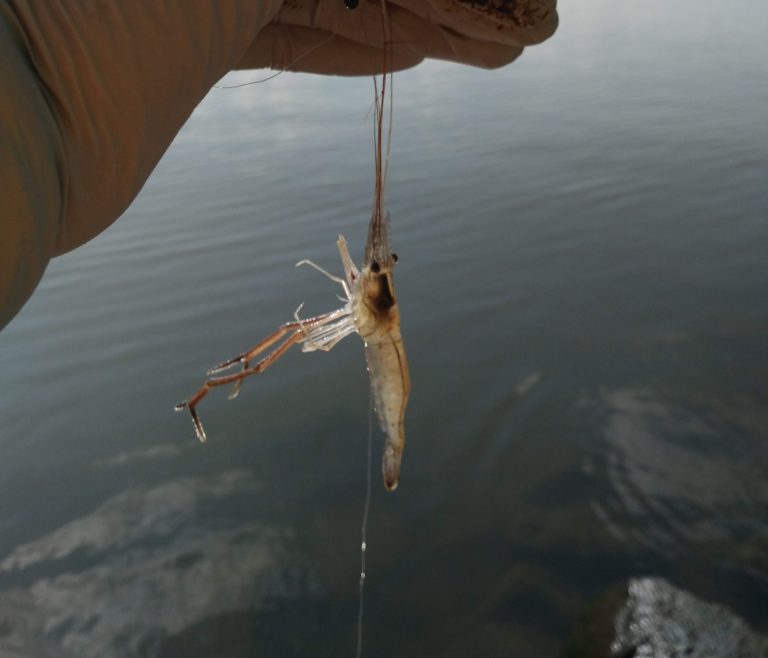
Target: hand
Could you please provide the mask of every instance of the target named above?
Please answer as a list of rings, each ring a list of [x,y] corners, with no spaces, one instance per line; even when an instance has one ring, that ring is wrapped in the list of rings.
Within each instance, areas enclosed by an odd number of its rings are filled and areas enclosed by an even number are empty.
[[[50,258],[83,244],[105,229],[128,207],[188,116],[214,83],[231,69],[264,67],[344,75],[380,73],[383,60],[384,33],[380,0],[360,0],[357,8],[348,10],[341,0],[181,0],[160,3],[149,0],[67,0],[8,0],[0,3],[0,211],[0,328],[13,317],[37,284]],[[543,41],[555,31],[557,20],[554,0],[387,0],[394,69],[411,67],[427,56],[486,67],[498,67],[515,59],[525,46]]]
[[[492,69],[510,63],[522,53],[524,46],[539,43],[553,34],[557,26],[556,0],[389,0],[387,4],[394,69],[399,70],[414,66],[426,58],[443,59]],[[268,68],[341,75],[370,75],[382,72],[384,37],[381,0],[362,0],[354,10],[347,10],[342,0],[302,0],[284,4],[269,25],[261,31],[236,68]]]

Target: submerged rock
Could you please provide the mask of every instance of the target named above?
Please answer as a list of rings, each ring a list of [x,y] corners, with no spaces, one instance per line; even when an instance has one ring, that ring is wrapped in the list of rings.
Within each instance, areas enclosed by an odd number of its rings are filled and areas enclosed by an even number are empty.
[[[755,632],[739,617],[724,606],[702,600],[659,577],[632,578],[625,586],[613,588],[595,602],[559,658],[768,658],[768,638]]]
[[[753,632],[745,622],[724,606],[705,602],[659,578],[640,578],[630,580],[627,600],[615,616],[615,636],[611,646],[611,656],[642,658],[671,658],[675,657],[700,658],[764,658],[768,653],[768,640]]]

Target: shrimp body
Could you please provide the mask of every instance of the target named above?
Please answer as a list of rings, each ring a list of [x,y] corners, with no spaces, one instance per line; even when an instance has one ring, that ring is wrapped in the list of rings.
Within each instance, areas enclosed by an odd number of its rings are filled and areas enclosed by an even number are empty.
[[[383,334],[378,334],[365,341],[365,355],[370,378],[375,410],[382,430],[386,435],[382,464],[382,470],[385,487],[389,490],[394,490],[399,484],[400,466],[404,445],[404,415],[410,389],[410,378],[402,339],[398,328]]]
[[[365,263],[361,271],[356,269],[349,256],[344,238],[340,235],[338,244],[350,293],[349,299],[350,317],[356,332],[363,339],[375,411],[385,438],[382,468],[385,487],[392,491],[398,486],[401,460],[404,447],[404,416],[410,390],[410,376],[400,328],[400,316],[393,283],[393,268],[397,259],[388,246],[388,221],[377,221],[374,216],[369,232]]]
[[[338,246],[345,273],[344,279],[332,275],[310,261],[301,261],[298,265],[309,264],[342,285],[344,305],[339,309],[310,318],[300,319],[297,310],[294,315],[295,320],[284,324],[249,350],[212,368],[207,374],[214,376],[205,381],[194,395],[176,406],[177,411],[185,408],[190,411],[197,435],[201,442],[206,442],[206,435],[196,410],[197,404],[215,387],[234,384],[230,399],[237,396],[244,379],[263,371],[288,351],[292,345],[300,345],[303,352],[328,351],[347,335],[357,333],[364,343],[374,405],[385,439],[382,468],[385,487],[391,491],[398,486],[404,442],[404,415],[410,389],[410,377],[400,329],[400,318],[393,285],[392,271],[397,258],[387,249],[387,223],[374,220],[371,224],[365,262],[359,271],[350,257],[344,237],[339,235]],[[239,373],[218,375],[236,366],[242,367]],[[268,352],[263,358],[254,362],[263,352]]]
[[[352,317],[358,333],[364,342],[366,359],[375,410],[382,430],[386,436],[382,465],[384,483],[387,489],[394,490],[399,482],[400,465],[404,444],[404,416],[410,389],[410,379],[408,365],[400,329],[400,317],[393,286],[391,264],[375,261],[364,266],[359,279],[357,295],[353,295]]]

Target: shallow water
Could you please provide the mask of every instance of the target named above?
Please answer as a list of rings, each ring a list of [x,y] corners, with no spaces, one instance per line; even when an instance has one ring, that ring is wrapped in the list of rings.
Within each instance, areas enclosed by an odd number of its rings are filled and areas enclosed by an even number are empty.
[[[414,383],[401,488],[390,496],[379,483],[377,435],[369,542],[364,656],[557,655],[596,599],[629,576],[658,575],[707,599],[728,605],[756,628],[768,632],[768,128],[767,9],[755,0],[728,5],[650,2],[618,8],[606,0],[562,6],[559,33],[503,71],[486,72],[433,62],[397,76],[395,129],[388,198],[398,268],[397,284]],[[211,92],[184,128],[139,197],[115,226],[85,247],[52,263],[36,295],[0,337],[0,652],[4,656],[339,656],[353,653],[369,395],[360,340],[349,338],[328,354],[289,354],[264,376],[248,382],[237,402],[211,394],[200,407],[210,444],[198,445],[189,419],[171,408],[196,388],[205,369],[250,345],[289,317],[303,300],[307,314],[335,307],[335,286],[312,270],[292,267],[302,257],[340,271],[334,238],[343,232],[356,258],[362,254],[372,193],[369,81],[285,74],[264,85]],[[234,82],[261,77],[249,71],[229,77]]]

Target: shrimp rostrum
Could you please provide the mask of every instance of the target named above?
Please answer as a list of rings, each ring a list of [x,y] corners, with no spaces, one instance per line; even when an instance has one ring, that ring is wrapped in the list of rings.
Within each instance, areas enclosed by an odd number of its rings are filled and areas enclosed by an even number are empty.
[[[231,398],[237,397],[243,380],[267,369],[294,345],[300,345],[303,352],[319,350],[328,351],[347,335],[357,333],[363,341],[375,408],[385,439],[382,467],[385,487],[393,491],[399,483],[401,461],[404,445],[404,415],[410,389],[410,377],[400,329],[400,318],[393,282],[393,269],[398,257],[390,251],[388,240],[388,220],[375,207],[370,226],[363,267],[359,271],[351,259],[344,237],[339,235],[338,246],[344,270],[344,279],[334,276],[312,262],[305,260],[296,265],[310,265],[342,286],[344,305],[339,309],[313,317],[301,319],[298,308],[294,315],[294,321],[286,323],[247,351],[208,370],[209,377],[191,398],[176,405],[176,410],[187,408],[190,412],[198,439],[205,443],[206,435],[196,407],[212,388],[232,384]],[[223,374],[238,366],[240,371]]]

